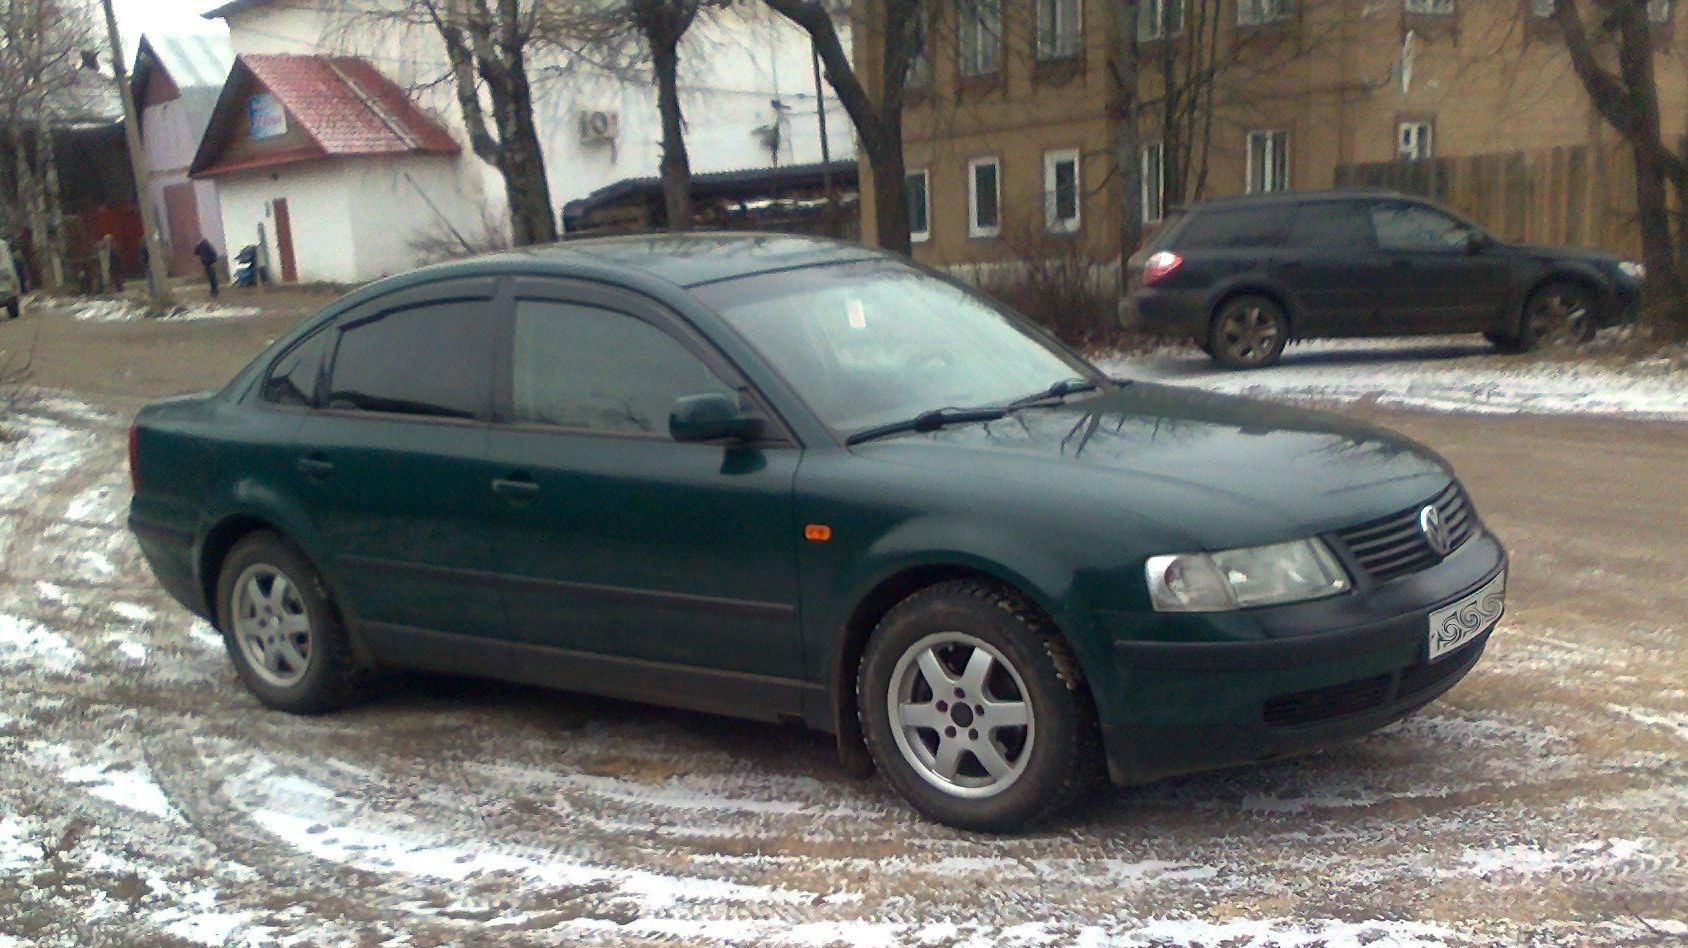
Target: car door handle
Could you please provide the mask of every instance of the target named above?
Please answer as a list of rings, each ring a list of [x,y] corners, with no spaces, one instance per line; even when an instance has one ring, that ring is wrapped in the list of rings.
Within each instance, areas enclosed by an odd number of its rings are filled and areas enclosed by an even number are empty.
[[[516,475],[509,478],[498,478],[491,481],[491,488],[494,493],[514,499],[524,499],[534,497],[539,491],[539,485],[533,480],[521,475]]]
[[[308,479],[314,481],[320,481],[326,478],[333,472],[334,463],[321,456],[313,454],[300,458],[297,463],[298,471]]]

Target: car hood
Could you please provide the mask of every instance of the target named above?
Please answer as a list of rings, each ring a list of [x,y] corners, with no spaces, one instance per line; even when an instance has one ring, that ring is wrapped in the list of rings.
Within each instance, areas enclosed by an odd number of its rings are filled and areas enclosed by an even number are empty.
[[[858,445],[855,452],[921,470],[986,499],[1020,505],[1048,504],[1053,521],[1077,516],[1087,529],[1113,516],[1120,529],[1158,528],[1163,538],[1209,549],[1276,542],[1345,528],[1423,502],[1444,488],[1452,475],[1443,461],[1427,449],[1392,432],[1332,415],[1238,397],[1147,383],[1134,383],[1055,407],[1027,409],[993,423],[965,424]]]

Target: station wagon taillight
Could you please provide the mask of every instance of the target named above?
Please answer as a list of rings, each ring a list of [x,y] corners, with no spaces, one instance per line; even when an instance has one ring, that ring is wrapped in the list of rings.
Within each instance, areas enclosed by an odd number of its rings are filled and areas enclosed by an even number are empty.
[[[1146,259],[1141,283],[1145,286],[1154,286],[1165,279],[1180,268],[1184,261],[1178,254],[1168,251],[1159,251]]]
[[[131,424],[128,435],[128,459],[132,493],[138,490],[138,425]]]

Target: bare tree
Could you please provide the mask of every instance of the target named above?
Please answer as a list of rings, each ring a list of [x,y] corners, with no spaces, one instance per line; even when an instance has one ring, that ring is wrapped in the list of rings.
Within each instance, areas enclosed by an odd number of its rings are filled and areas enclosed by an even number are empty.
[[[1119,253],[1121,289],[1124,289],[1126,262],[1143,240],[1143,222],[1141,136],[1139,126],[1139,78],[1141,53],[1138,41],[1139,0],[1114,0],[1113,47],[1109,65],[1114,97],[1114,120],[1115,144],[1113,163],[1119,190]]]
[[[1591,0],[1597,23],[1591,30],[1576,0],[1560,0],[1553,11],[1575,70],[1597,111],[1622,136],[1633,152],[1636,173],[1637,205],[1643,257],[1648,273],[1649,318],[1654,320],[1656,329],[1673,338],[1688,339],[1688,287],[1684,281],[1678,252],[1688,234],[1672,231],[1668,190],[1673,189],[1679,202],[1688,201],[1688,162],[1663,141],[1648,0]],[[1611,69],[1595,46],[1602,37],[1615,42],[1616,70]]]

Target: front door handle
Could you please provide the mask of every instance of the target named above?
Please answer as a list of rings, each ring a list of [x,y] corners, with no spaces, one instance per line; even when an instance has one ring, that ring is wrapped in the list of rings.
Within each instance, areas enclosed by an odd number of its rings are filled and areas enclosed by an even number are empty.
[[[539,485],[531,479],[521,475],[514,475],[508,478],[498,478],[491,481],[491,488],[494,493],[514,499],[527,499],[536,495],[539,491]]]
[[[300,473],[310,480],[319,482],[327,478],[333,472],[334,464],[321,455],[311,454],[299,459],[297,466]]]

